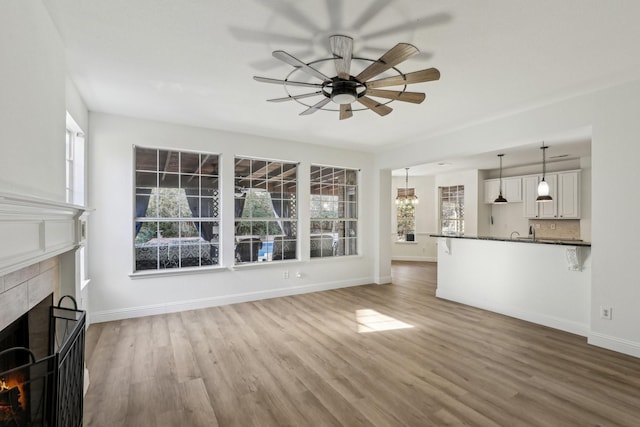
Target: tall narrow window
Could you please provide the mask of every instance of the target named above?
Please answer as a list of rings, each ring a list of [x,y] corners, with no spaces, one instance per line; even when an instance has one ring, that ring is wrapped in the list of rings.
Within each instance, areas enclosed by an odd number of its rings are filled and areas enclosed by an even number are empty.
[[[69,129],[66,130],[65,147],[65,158],[66,162],[65,173],[65,198],[68,203],[73,203],[73,179],[74,147],[74,132]]]
[[[310,180],[311,187],[310,192],[310,258],[319,257],[357,255],[358,203],[358,170],[312,165]]]
[[[456,185],[458,186],[439,187],[440,199],[440,231],[444,234],[464,234],[464,185]]]
[[[135,270],[157,270],[218,265],[219,241],[219,155],[139,147],[135,147],[135,166],[136,170],[135,183]]]
[[[246,158],[235,158],[235,165],[235,263],[271,262],[297,258],[297,163]]]
[[[67,113],[66,120],[65,149],[65,198],[66,202],[80,205],[85,205],[85,164],[84,160],[85,154],[85,140],[83,131],[73,119],[69,113]]]
[[[415,205],[411,204],[396,204],[397,232],[397,236],[398,240],[405,240],[408,234],[414,234],[415,230]]]

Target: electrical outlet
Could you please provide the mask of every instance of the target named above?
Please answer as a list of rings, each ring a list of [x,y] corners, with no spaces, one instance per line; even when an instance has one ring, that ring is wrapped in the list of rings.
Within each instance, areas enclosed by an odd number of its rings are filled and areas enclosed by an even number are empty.
[[[601,319],[612,320],[612,308],[610,307],[600,306],[600,317]]]
[[[556,228],[556,224],[554,223],[553,222],[550,226],[551,230],[555,230]]]
[[[538,223],[536,223],[535,226],[536,229],[540,229],[540,224]]]
[[[283,276],[284,279],[289,279],[289,271],[287,270],[285,270]]]

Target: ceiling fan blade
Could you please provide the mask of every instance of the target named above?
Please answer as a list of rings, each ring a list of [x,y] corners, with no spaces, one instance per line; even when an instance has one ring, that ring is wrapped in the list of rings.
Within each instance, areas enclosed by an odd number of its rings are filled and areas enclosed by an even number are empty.
[[[340,107],[340,114],[339,119],[342,120],[350,118],[353,116],[352,109],[350,104],[341,104]]]
[[[316,92],[310,93],[292,96],[282,97],[284,98],[269,99],[266,101],[273,102],[284,102],[293,100],[300,99],[317,96],[323,94],[322,90]]]
[[[392,111],[392,108],[378,102],[372,99],[365,96],[361,96],[363,97],[357,98],[358,102],[359,102],[379,115],[384,116],[388,114]]]
[[[349,80],[350,76],[350,68],[353,50],[353,39],[350,37],[342,35],[335,35],[330,37],[330,44],[332,53],[333,53],[338,78]]]
[[[309,115],[316,112],[329,102],[331,101],[331,99],[327,97],[322,100],[301,113],[299,114],[302,115]]]
[[[273,56],[278,59],[296,68],[325,82],[331,81],[331,78],[322,73],[316,69],[310,66],[298,59],[294,57],[286,52],[281,50],[273,51]]]
[[[425,93],[410,92],[396,91],[386,90],[368,89],[366,93],[370,96],[379,97],[412,103],[419,104],[423,102],[425,98]]]
[[[438,80],[440,77],[440,72],[435,68],[430,68],[397,76],[366,82],[365,85],[367,89],[410,84]]]
[[[276,84],[285,85],[297,86],[308,87],[321,88],[322,84],[311,83],[299,82],[295,81],[283,80],[268,78],[264,77],[254,76],[253,79],[259,82]]]
[[[377,60],[362,71],[355,79],[361,82],[364,82],[397,65],[419,52],[419,50],[413,45],[406,43],[399,43],[388,51]]]

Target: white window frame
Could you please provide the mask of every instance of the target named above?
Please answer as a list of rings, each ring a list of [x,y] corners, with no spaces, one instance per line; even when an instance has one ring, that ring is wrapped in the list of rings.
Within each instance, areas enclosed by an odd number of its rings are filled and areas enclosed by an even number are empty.
[[[220,266],[221,245],[220,226],[220,158],[219,154],[198,152],[180,149],[134,146],[133,151],[134,164],[133,213],[133,274],[173,273],[183,271],[217,268]],[[164,190],[176,190],[181,196],[184,191],[185,199],[176,216],[147,216],[150,205],[159,209],[161,197],[171,197]],[[141,165],[137,160],[137,156],[156,150],[155,165]],[[173,223],[177,228],[177,236],[162,236],[163,225],[169,226]],[[137,216],[138,199],[149,199],[143,216]],[[177,183],[177,187],[161,185],[164,178]],[[197,203],[193,208],[199,211],[198,217],[194,215],[189,199]],[[139,236],[140,231],[147,233],[149,238]],[[186,165],[185,158],[191,159],[191,164]],[[194,193],[189,195],[186,189],[191,189]],[[166,157],[161,156],[160,152],[167,153]],[[205,240],[203,235],[207,236],[211,240]],[[194,164],[194,156],[199,156]]]
[[[309,242],[311,259],[334,257],[355,256],[359,255],[358,239],[359,233],[359,189],[360,173],[359,169],[335,166],[312,164],[310,170],[310,231]]]

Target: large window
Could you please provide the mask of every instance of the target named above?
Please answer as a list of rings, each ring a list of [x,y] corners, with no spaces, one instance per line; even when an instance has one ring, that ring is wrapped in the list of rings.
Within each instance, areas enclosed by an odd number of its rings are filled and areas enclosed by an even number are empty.
[[[297,258],[297,163],[246,158],[235,158],[235,263],[248,263],[278,261]]]
[[[135,270],[157,270],[218,265],[219,241],[219,162],[218,155],[150,148],[135,147],[135,260]]]
[[[358,170],[312,165],[310,173],[310,258],[320,257],[352,255],[357,255],[358,196]]]
[[[464,185],[456,185],[458,186],[439,187],[440,201],[440,231],[444,234],[464,234]]]

